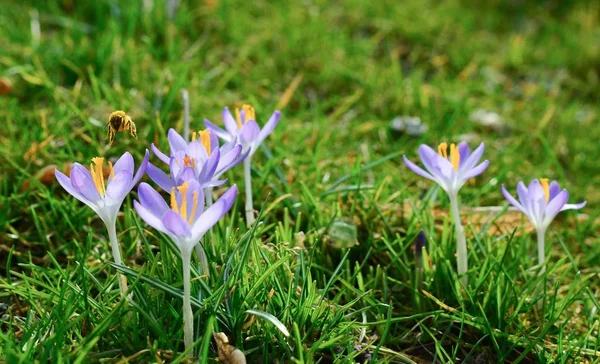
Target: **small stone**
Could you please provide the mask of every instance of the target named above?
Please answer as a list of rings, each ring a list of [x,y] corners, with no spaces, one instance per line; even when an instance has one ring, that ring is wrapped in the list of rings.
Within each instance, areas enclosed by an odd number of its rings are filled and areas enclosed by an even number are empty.
[[[357,227],[353,223],[349,222],[342,218],[335,218],[328,230],[327,234],[330,240],[331,245],[337,248],[350,248],[358,244],[357,237]]]
[[[482,109],[478,109],[471,113],[470,118],[472,121],[485,128],[499,132],[504,131],[506,127],[500,115],[495,112]]]
[[[423,123],[419,117],[401,116],[393,119],[390,126],[391,131],[399,136],[403,134],[413,137],[418,137],[424,135],[428,129],[427,125]]]

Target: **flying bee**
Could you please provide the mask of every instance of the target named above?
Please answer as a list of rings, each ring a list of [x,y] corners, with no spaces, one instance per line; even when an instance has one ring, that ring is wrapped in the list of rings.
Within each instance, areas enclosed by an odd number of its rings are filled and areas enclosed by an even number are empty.
[[[107,124],[108,130],[107,137],[109,140],[109,144],[112,144],[116,133],[123,131],[129,131],[131,136],[137,139],[136,127],[134,123],[130,117],[123,111],[115,111],[110,114],[108,123]]]

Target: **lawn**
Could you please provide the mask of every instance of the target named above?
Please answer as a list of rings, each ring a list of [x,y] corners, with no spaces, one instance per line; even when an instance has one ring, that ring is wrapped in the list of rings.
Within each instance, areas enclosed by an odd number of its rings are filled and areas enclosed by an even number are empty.
[[[0,314],[0,360],[8,363],[57,362],[186,362],[191,354],[199,362],[217,362],[219,348],[213,335],[221,331],[250,363],[335,362],[419,363],[558,362],[600,362],[599,318],[600,136],[600,3],[589,1],[475,1],[471,0],[341,1],[185,1],[169,10],[162,1],[6,1],[0,13]],[[115,265],[105,227],[95,212],[65,192],[54,178],[54,168],[66,172],[73,161],[87,166],[97,155],[113,162],[126,151],[132,154],[137,167],[152,143],[168,151],[167,131],[184,131],[183,89],[188,91],[192,131],[204,129],[203,118],[222,126],[221,110],[251,103],[262,126],[275,110],[281,110],[281,121],[252,158],[252,193],[258,221],[248,227],[244,219],[244,172],[241,165],[226,173],[229,182],[214,189],[218,197],[235,183],[241,191],[233,207],[204,240],[210,274],[201,274],[196,260],[191,261],[194,346],[185,352],[182,320],[183,270],[179,251],[169,237],[148,226],[136,213],[137,187],[126,197],[116,227],[124,264]],[[440,187],[408,170],[401,156],[418,164],[418,146],[465,141],[472,147],[484,142],[488,169],[461,188],[460,198],[469,254],[468,284],[463,285],[456,269],[456,241],[448,197]],[[557,180],[570,194],[569,203],[588,201],[582,210],[561,212],[546,233],[546,272],[539,274],[535,232],[521,213],[510,208],[500,190],[502,183],[514,195],[517,183],[539,178]],[[109,113],[124,109],[137,126],[137,138],[119,132],[111,146],[106,138]],[[391,126],[395,117],[418,117],[428,130],[412,136]],[[126,275],[130,288],[126,299],[119,295],[118,273]],[[415,241],[422,230],[427,238],[422,255],[416,254]],[[495,120],[492,124],[479,120],[485,112]]]

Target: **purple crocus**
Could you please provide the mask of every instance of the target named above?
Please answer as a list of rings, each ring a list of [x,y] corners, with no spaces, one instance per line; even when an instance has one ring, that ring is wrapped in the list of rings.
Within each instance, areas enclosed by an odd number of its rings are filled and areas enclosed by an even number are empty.
[[[214,225],[229,211],[235,200],[238,191],[235,185],[226,192],[211,206],[204,211],[203,194],[203,188],[196,180],[190,180],[171,190],[170,206],[165,202],[159,193],[146,183],[141,183],[138,189],[139,202],[134,200],[134,206],[138,214],[147,224],[169,236],[180,250],[183,263],[184,297],[183,306],[184,320],[184,342],[187,350],[193,343],[193,317],[190,299],[190,267],[191,255],[194,248],[200,241],[204,234]]]
[[[489,164],[488,160],[478,164],[485,150],[485,146],[483,142],[471,153],[469,146],[466,142],[461,142],[458,146],[451,144],[449,154],[447,143],[441,143],[438,147],[437,153],[427,145],[421,145],[419,148],[419,154],[422,162],[426,170],[424,170],[409,160],[404,156],[404,161],[408,168],[417,174],[438,183],[449,195],[455,195],[466,182],[469,179],[477,176],[486,170]]]
[[[145,172],[148,162],[149,153],[146,151],[143,161],[135,174],[134,161],[130,153],[124,153],[114,165],[108,161],[109,175],[106,183],[103,174],[104,157],[93,158],[89,170],[78,163],[74,163],[69,177],[55,169],[55,176],[59,183],[66,191],[77,199],[90,207],[99,216],[106,226],[111,244],[113,257],[116,264],[122,265],[120,251],[116,234],[116,221],[118,213],[126,196],[139,181]],[[125,277],[120,275],[119,280],[120,290],[123,297],[125,296],[127,289]]]
[[[459,213],[458,193],[467,180],[481,174],[489,166],[489,160],[479,163],[485,149],[483,142],[472,152],[466,142],[462,142],[457,145],[451,143],[448,154],[448,143],[440,143],[437,153],[427,145],[420,145],[419,154],[425,170],[413,163],[405,155],[403,159],[407,167],[417,174],[435,182],[448,194],[452,210],[452,214],[455,225],[457,244],[457,270],[459,275],[463,275],[463,284],[468,284],[466,273],[468,269],[468,256],[465,236]]]
[[[259,145],[271,134],[278,123],[280,118],[280,111],[275,111],[262,129],[258,125],[254,108],[246,104],[240,109],[235,110],[236,115],[235,119],[227,107],[223,108],[222,116],[225,127],[225,130],[217,126],[205,118],[204,122],[205,126],[216,134],[220,138],[227,142],[231,142],[237,140],[241,143],[244,152],[249,151],[249,158],[255,153]]]
[[[527,216],[536,229],[538,240],[538,253],[539,263],[542,268],[541,272],[545,271],[543,265],[545,261],[545,233],[549,225],[559,212],[572,209],[581,209],[586,205],[586,201],[575,204],[568,204],[569,192],[565,189],[561,190],[558,182],[554,181],[550,182],[545,178],[532,180],[527,188],[523,182],[517,183],[517,193],[519,201],[510,194],[502,184],[501,189],[506,200]]]
[[[241,154],[242,146],[233,141],[220,147],[216,135],[208,130],[202,131],[198,134],[193,133],[192,142],[188,143],[173,129],[169,129],[168,138],[170,146],[170,157],[163,153],[153,144],[151,148],[153,152],[160,160],[169,165],[170,169],[169,175],[151,163],[148,164],[147,173],[152,180],[164,190],[168,191],[190,180],[197,180],[203,188],[218,186],[223,184],[226,180],[219,180],[221,175],[241,162],[245,156]]]
[[[244,161],[245,197],[246,195],[245,208],[247,225],[250,226],[255,220],[254,215],[252,189],[251,180],[251,158],[265,138],[271,134],[278,123],[280,118],[280,111],[275,111],[261,130],[256,120],[255,109],[249,105],[243,105],[241,110],[235,109],[236,116],[235,119],[227,107],[225,107],[222,113],[225,130],[218,127],[208,120],[204,120],[205,126],[216,134],[220,138],[228,142],[239,140],[243,148],[243,152],[248,154]]]

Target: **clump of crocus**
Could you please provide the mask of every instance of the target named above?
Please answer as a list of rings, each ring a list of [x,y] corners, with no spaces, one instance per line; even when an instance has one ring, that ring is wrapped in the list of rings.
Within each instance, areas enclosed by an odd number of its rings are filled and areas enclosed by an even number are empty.
[[[245,208],[247,225],[252,225],[255,219],[254,215],[251,180],[251,158],[265,138],[270,135],[278,123],[280,118],[280,111],[275,111],[261,130],[256,120],[255,109],[249,105],[243,105],[241,110],[236,108],[235,112],[236,116],[235,119],[227,107],[225,107],[222,114],[225,130],[221,129],[208,120],[204,120],[205,126],[219,137],[229,143],[237,140],[243,147],[243,153],[249,153],[244,160],[245,193],[246,197]]]
[[[413,163],[404,156],[403,158],[405,163],[412,171],[421,176],[437,183],[449,196],[456,233],[457,245],[457,270],[459,275],[464,275],[468,269],[468,257],[465,234],[461,221],[459,211],[458,192],[468,179],[475,177],[482,173],[489,166],[489,161],[479,162],[486,146],[482,143],[471,153],[468,145],[465,141],[457,145],[451,143],[449,153],[447,143],[441,143],[438,147],[437,153],[427,145],[421,145],[419,148],[419,154],[425,170]],[[463,276],[463,283],[467,284],[467,277]]]
[[[169,175],[151,163],[148,163],[147,173],[152,180],[165,191],[169,191],[180,186],[185,182],[194,181],[198,182],[203,189],[206,205],[211,206],[213,202],[213,187],[224,184],[227,180],[220,180],[222,174],[239,164],[249,152],[242,154],[242,146],[234,140],[221,146],[215,133],[208,130],[192,133],[192,139],[189,143],[173,129],[168,130],[168,138],[170,149],[170,157],[163,153],[152,143],[151,150],[163,162],[169,165]],[[208,263],[204,249],[201,244],[197,244],[196,250],[204,274],[209,275]]]
[[[171,189],[170,194],[170,206],[165,202],[159,193],[146,183],[141,183],[138,189],[139,202],[134,200],[134,207],[142,219],[149,225],[171,238],[180,251],[183,264],[183,277],[184,293],[183,306],[184,340],[186,349],[192,346],[193,340],[193,317],[190,298],[190,264],[192,251],[207,231],[214,225],[229,211],[235,200],[238,191],[235,185],[226,192],[211,206],[204,211],[202,186],[196,181],[191,180]]]
[[[123,265],[116,233],[116,223],[117,215],[126,196],[142,177],[147,167],[149,154],[147,150],[143,160],[135,174],[134,161],[130,153],[126,152],[114,165],[108,161],[109,176],[105,182],[103,171],[104,158],[93,158],[89,170],[78,163],[74,163],[69,177],[55,169],[55,176],[62,187],[70,194],[80,201],[92,208],[105,224],[107,229],[112,249],[113,258],[116,264]],[[126,278],[119,274],[119,283],[120,293],[124,297],[127,290]]]
[[[541,268],[540,275],[545,271],[544,265],[545,259],[545,234],[549,225],[559,212],[572,209],[580,209],[586,205],[586,201],[576,204],[568,204],[569,192],[565,189],[561,190],[558,182],[554,181],[549,183],[548,179],[542,178],[531,181],[527,188],[523,182],[517,183],[517,189],[518,201],[509,193],[503,185],[501,187],[502,192],[506,200],[518,209],[529,218],[537,233],[537,243],[539,264]]]

